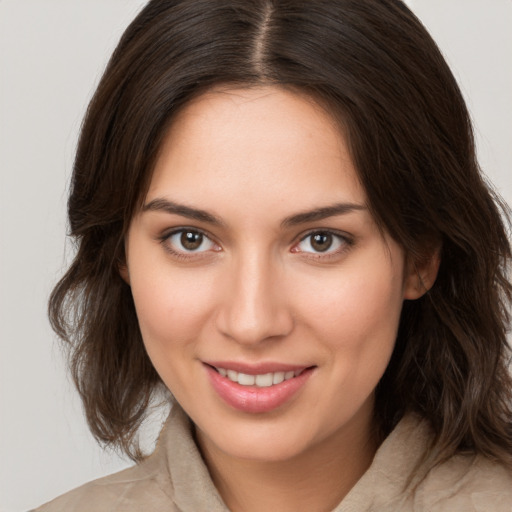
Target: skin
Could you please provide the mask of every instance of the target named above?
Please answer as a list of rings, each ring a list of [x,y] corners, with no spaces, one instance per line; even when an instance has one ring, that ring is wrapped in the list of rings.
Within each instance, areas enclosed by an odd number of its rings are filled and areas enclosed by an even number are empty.
[[[143,209],[133,219],[126,241],[127,263],[121,273],[131,287],[146,349],[161,378],[196,425],[196,438],[217,488],[231,511],[273,510],[282,511],[330,510],[341,500],[369,466],[377,447],[372,431],[373,392],[392,354],[403,300],[418,298],[435,278],[435,265],[422,270],[408,264],[400,246],[378,228],[366,207],[367,197],[358,179],[342,133],[325,111],[308,97],[275,87],[246,89],[215,89],[194,100],[177,115],[163,143]],[[310,377],[292,399],[273,411],[256,414],[240,411],[225,403],[211,386],[204,361],[240,361],[251,364],[270,361],[314,367]],[[347,211],[318,218],[300,218],[296,215],[342,203],[352,205]],[[204,234],[199,250],[187,251],[182,244],[180,228]],[[311,232],[327,233],[333,245],[323,252],[311,244]],[[216,223],[182,208],[169,208],[164,201],[208,212]]]

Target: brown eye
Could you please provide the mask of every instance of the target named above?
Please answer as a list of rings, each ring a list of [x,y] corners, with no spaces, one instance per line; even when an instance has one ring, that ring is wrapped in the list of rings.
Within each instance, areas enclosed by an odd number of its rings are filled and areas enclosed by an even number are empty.
[[[165,244],[169,246],[170,250],[179,253],[201,253],[214,250],[217,250],[217,245],[207,236],[201,232],[189,229],[182,229],[177,231],[176,231],[169,236],[165,237]]]
[[[198,249],[201,245],[203,241],[203,234],[196,232],[185,231],[181,233],[180,241],[183,248],[190,251],[194,251]]]
[[[304,237],[295,247],[294,252],[298,252],[314,254],[333,254],[342,251],[344,247],[350,246],[350,241],[340,234],[333,233],[328,231],[316,231],[318,232],[313,232]]]
[[[318,233],[311,236],[311,240],[310,242],[311,246],[315,251],[322,252],[326,251],[331,247],[333,242],[333,238],[332,234],[328,233]]]

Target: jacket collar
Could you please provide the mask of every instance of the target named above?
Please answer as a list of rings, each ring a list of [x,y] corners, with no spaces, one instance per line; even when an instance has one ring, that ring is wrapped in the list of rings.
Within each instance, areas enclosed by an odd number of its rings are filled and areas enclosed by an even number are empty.
[[[370,467],[333,512],[343,512],[382,511],[389,504],[398,504],[409,495],[407,489],[413,489],[424,475],[417,471],[431,440],[431,433],[426,423],[412,414],[404,417],[378,450]],[[150,459],[160,467],[160,471],[152,472],[162,478],[161,487],[167,487],[167,492],[181,512],[196,512],[204,510],[210,512],[229,512],[213,483],[204,461],[194,440],[193,426],[189,418],[178,404],[174,402],[170,414],[162,431],[154,454]],[[416,475],[414,482],[409,478],[412,473]]]

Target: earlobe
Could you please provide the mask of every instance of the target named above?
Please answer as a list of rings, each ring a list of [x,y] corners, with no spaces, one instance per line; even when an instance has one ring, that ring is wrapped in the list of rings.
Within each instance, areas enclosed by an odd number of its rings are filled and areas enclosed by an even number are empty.
[[[440,247],[438,247],[426,257],[420,261],[411,261],[406,264],[406,270],[407,274],[404,284],[404,299],[410,300],[414,300],[421,297],[432,288],[436,280],[440,264]]]
[[[130,287],[130,278],[129,271],[127,265],[123,263],[118,265],[118,270],[121,277]]]

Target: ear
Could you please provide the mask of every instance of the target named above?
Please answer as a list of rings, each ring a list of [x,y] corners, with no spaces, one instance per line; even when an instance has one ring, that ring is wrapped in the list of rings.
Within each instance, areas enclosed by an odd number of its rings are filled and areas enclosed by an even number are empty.
[[[406,263],[406,273],[404,281],[404,299],[413,300],[420,298],[434,285],[438,272],[440,264],[440,255],[441,249],[438,245],[434,250],[430,250],[427,255],[416,261],[411,260]]]
[[[130,278],[129,271],[128,267],[126,263],[119,263],[118,266],[118,270],[121,277],[130,287]]]

